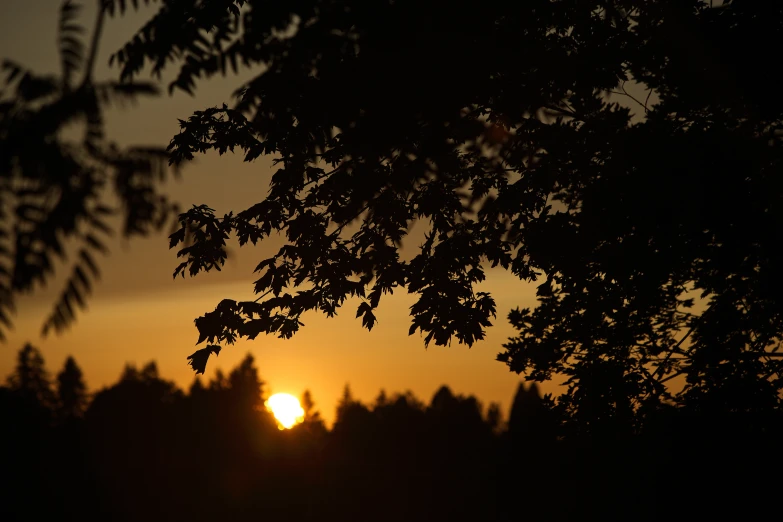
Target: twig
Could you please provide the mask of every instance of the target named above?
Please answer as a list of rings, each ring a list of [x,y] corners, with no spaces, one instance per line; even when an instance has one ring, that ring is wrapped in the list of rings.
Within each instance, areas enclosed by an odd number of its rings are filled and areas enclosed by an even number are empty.
[[[696,325],[694,324],[678,343],[673,347],[669,350],[666,356],[662,362],[658,366],[652,376],[654,378],[670,359],[672,355],[692,333]]]
[[[272,289],[269,289],[269,290],[254,300],[253,302],[257,303],[260,300],[266,296],[271,292],[272,292]]]
[[[612,90],[609,91],[610,93],[628,97],[642,107],[647,114],[649,111],[647,104],[652,92],[652,87],[648,92],[647,98],[644,103],[643,103],[633,96],[626,91],[624,87],[625,81],[623,81],[620,86],[623,92],[620,92]]]
[[[544,105],[544,108],[548,109],[561,114],[581,121],[585,121],[585,118],[573,111],[570,111],[566,109],[552,105]]]
[[[649,112],[649,110],[647,106],[649,101],[649,99],[652,93],[652,89],[651,87],[648,91],[648,94],[645,100],[644,107],[646,112]]]
[[[82,87],[88,85],[92,80],[92,74],[102,32],[105,18],[105,4],[104,0],[97,0],[98,6],[98,11],[94,29],[91,41],[90,49],[87,61],[85,65],[85,74],[82,83]]]

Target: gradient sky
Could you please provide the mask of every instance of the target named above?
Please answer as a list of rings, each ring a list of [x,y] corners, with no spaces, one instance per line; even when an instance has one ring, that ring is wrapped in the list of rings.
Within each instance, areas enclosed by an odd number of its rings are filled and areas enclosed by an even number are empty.
[[[407,312],[415,297],[402,291],[382,301],[376,327],[369,333],[354,316],[358,302],[348,302],[336,319],[313,313],[303,316],[305,327],[289,341],[267,336],[225,348],[218,358],[211,357],[205,377],[211,378],[217,368],[229,371],[248,351],[255,357],[268,394],[285,391],[299,396],[308,387],[326,420],[333,420],[335,403],[347,381],[358,399],[370,402],[383,387],[388,392],[410,390],[427,402],[441,384],[447,384],[457,393],[474,394],[485,404],[499,401],[505,414],[520,378],[494,359],[512,330],[505,317],[513,306],[534,306],[534,288],[502,270],[491,270],[482,289],[491,292],[497,303],[498,317],[484,340],[469,349],[462,345],[424,347],[421,335],[407,336],[410,319]],[[51,374],[59,370],[68,355],[73,355],[84,370],[88,386],[92,391],[115,382],[127,361],[141,365],[154,358],[163,376],[186,388],[194,379],[185,357],[194,351],[197,332],[192,319],[210,310],[223,298],[242,299],[252,298],[253,269],[259,260],[273,251],[275,244],[233,250],[225,271],[172,281],[172,272],[177,263],[175,251],[170,251],[164,234],[130,242],[112,241],[110,256],[101,261],[103,276],[89,301],[89,309],[66,334],[40,339],[40,325],[59,291],[58,281],[20,301],[8,342],[0,346],[0,379],[12,370],[17,350],[28,340],[42,350]],[[241,210],[263,198],[273,170],[269,159],[262,158],[253,163],[243,163],[240,156],[204,156],[184,168],[182,180],[170,184],[170,193],[184,206],[205,203],[220,212]],[[108,137],[121,144],[165,146],[178,129],[177,118],[186,118],[195,110],[230,101],[230,94],[241,82],[236,76],[201,83],[194,98],[182,93],[141,102],[136,108],[110,111],[107,117]],[[41,73],[58,73],[56,30],[59,0],[1,0],[0,5],[0,59],[11,58]],[[107,64],[109,54],[120,47],[152,10],[107,21],[95,76],[99,79],[117,77]],[[81,22],[89,29],[94,19],[94,3],[86,0]],[[419,245],[413,240],[404,245],[408,253]]]

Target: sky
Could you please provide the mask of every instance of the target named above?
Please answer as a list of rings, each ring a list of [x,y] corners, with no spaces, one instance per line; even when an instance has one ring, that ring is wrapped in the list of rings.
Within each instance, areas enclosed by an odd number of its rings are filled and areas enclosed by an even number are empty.
[[[409,390],[427,403],[441,384],[448,384],[455,393],[476,395],[484,404],[499,402],[505,414],[521,378],[495,359],[508,337],[515,334],[505,318],[511,308],[535,306],[535,288],[501,269],[491,270],[481,290],[489,291],[496,300],[498,316],[484,339],[471,348],[455,343],[448,347],[426,346],[418,333],[408,337],[409,309],[416,297],[401,290],[382,301],[376,327],[369,333],[354,316],[358,302],[348,301],[335,319],[314,313],[303,316],[304,327],[289,341],[267,336],[225,347],[218,358],[211,357],[204,377],[211,378],[218,367],[227,372],[249,353],[253,354],[268,393],[287,392],[298,396],[309,388],[326,421],[333,420],[335,404],[347,382],[357,399],[371,402],[382,388],[391,393]],[[185,358],[196,349],[197,332],[192,320],[213,308],[223,297],[238,300],[252,298],[253,269],[259,261],[276,250],[277,243],[233,250],[224,271],[174,280],[171,275],[178,261],[164,233],[146,238],[110,242],[111,255],[101,261],[102,277],[89,300],[89,308],[65,334],[40,338],[40,326],[60,290],[59,279],[19,301],[14,328],[0,347],[0,380],[12,371],[17,350],[28,341],[42,350],[51,374],[58,372],[67,356],[73,355],[84,371],[89,388],[95,391],[116,381],[126,363],[141,365],[155,359],[162,376],[187,389],[195,377]],[[245,164],[239,156],[209,154],[184,167],[181,180],[169,183],[167,190],[185,209],[192,204],[206,204],[220,212],[239,211],[263,199],[274,168],[269,157]],[[200,84],[194,98],[180,92],[147,100],[128,110],[110,110],[107,116],[107,136],[121,145],[166,145],[178,129],[178,121],[198,110],[230,101],[231,92],[240,84],[244,76],[213,79]],[[59,0],[1,0],[0,5],[0,59],[13,59],[40,73],[58,73],[56,34]],[[153,10],[148,9],[106,22],[96,69],[96,80],[117,78],[118,71],[108,66],[108,56],[127,41]],[[80,20],[90,31],[95,14],[93,2],[87,1]],[[407,252],[419,245],[412,241],[402,244]],[[543,392],[554,391],[554,385],[544,383]]]

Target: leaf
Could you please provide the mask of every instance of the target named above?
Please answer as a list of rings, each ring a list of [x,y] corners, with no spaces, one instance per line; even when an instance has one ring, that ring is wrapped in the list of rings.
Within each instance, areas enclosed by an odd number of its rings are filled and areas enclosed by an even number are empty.
[[[95,86],[96,92],[99,98],[106,103],[115,103],[121,106],[124,104],[136,102],[139,97],[144,96],[156,96],[160,94],[160,90],[156,83],[139,81],[129,82],[118,82],[111,81],[99,83]]]
[[[59,30],[59,49],[61,58],[62,76],[62,82],[67,90],[70,86],[73,73],[76,72],[82,63],[84,46],[79,36],[84,30],[83,26],[73,23],[82,7],[69,0],[67,0],[62,3],[60,11]]]
[[[92,234],[88,233],[85,237],[85,240],[88,245],[94,249],[104,254],[108,253],[108,250],[106,246]]]
[[[185,235],[187,230],[184,226],[169,236],[170,241],[169,248],[173,248],[181,242],[185,242]]]
[[[366,302],[361,302],[357,310],[356,317],[357,318],[369,311],[370,311],[372,307],[371,306],[370,304]]]
[[[195,352],[187,357],[188,363],[192,367],[196,374],[203,374],[205,371],[208,359],[213,352],[217,357],[222,349],[219,345],[208,345],[208,346]]]
[[[25,75],[30,74],[29,71],[25,70],[22,66],[10,60],[5,59],[0,66],[0,70],[3,70],[8,72],[6,79],[6,84],[10,84],[18,77]]]
[[[377,320],[371,310],[367,310],[364,315],[362,322],[362,325],[368,329],[368,330],[372,330]]]
[[[82,249],[79,253],[80,258],[84,264],[91,272],[94,277],[98,277],[100,275],[100,271],[97,265],[90,254],[86,249]]]

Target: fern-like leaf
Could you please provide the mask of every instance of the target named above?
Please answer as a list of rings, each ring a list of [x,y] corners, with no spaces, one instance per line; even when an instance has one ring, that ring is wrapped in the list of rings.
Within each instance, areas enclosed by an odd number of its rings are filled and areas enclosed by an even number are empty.
[[[5,59],[0,65],[0,69],[6,73],[5,85],[10,85],[17,79],[31,72],[25,68],[21,65],[11,60]]]
[[[103,0],[103,7],[109,15],[113,17],[117,13],[123,16],[130,2],[134,10],[138,10],[141,0]],[[148,5],[156,0],[143,0],[144,5]]]
[[[55,77],[51,76],[39,76],[17,63],[10,60],[4,60],[0,65],[0,69],[6,73],[5,85],[8,86],[16,82],[15,95],[23,101],[28,102],[35,101],[47,97],[59,91],[59,84]]]
[[[72,80],[74,73],[78,71],[82,63],[83,59],[84,46],[80,36],[84,31],[84,27],[75,22],[81,8],[81,5],[75,3],[71,0],[65,0],[62,4],[60,10],[60,17],[58,31],[58,40],[62,70],[62,77],[63,89],[66,91],[70,89]]]
[[[99,272],[89,252],[91,250],[106,254],[108,250],[101,240],[92,232],[88,232],[83,236],[84,246],[74,265],[71,273],[58,300],[43,325],[41,334],[45,337],[53,328],[56,333],[63,332],[76,318],[76,309],[86,310],[86,296],[91,293],[94,279],[99,278]],[[109,236],[111,231],[91,212],[88,220],[95,230],[103,232]]]
[[[165,150],[148,148],[124,149],[107,140],[104,131],[103,107],[110,104],[119,105],[159,93],[156,84],[149,82],[95,82],[88,73],[78,86],[74,76],[91,65],[82,39],[84,31],[76,20],[81,10],[78,0],[60,0],[57,44],[63,73],[59,77],[38,75],[20,64],[7,60],[0,63],[0,237],[0,341],[9,327],[15,297],[51,280],[55,264],[66,260],[65,254],[74,239],[83,243],[69,266],[71,273],[43,328],[44,333],[63,330],[75,320],[78,310],[86,307],[87,295],[100,274],[95,253],[107,253],[104,238],[116,231],[103,219],[114,211],[105,204],[102,189],[108,185],[120,200],[120,229],[127,235],[146,234],[166,225],[178,209],[158,191],[169,169]],[[100,35],[104,13],[123,12],[129,5],[138,9],[140,1],[101,0],[101,10],[93,34]],[[59,132],[72,122],[86,122],[86,131],[80,143]]]
[[[99,148],[104,138],[104,125],[103,112],[97,98],[95,91],[93,91],[92,95],[85,105],[84,110],[87,123],[87,129],[85,135],[85,144],[89,150],[94,151]]]
[[[156,84],[152,82],[137,81],[131,82],[118,82],[110,81],[99,83],[95,87],[96,94],[100,102],[108,105],[115,104],[121,107],[127,104],[136,102],[140,96],[157,96],[160,92]]]
[[[12,254],[8,244],[11,236],[6,227],[8,223],[4,198],[5,190],[0,189],[0,231],[0,323],[7,328],[11,327],[10,315],[14,310],[14,305],[13,294],[11,288],[11,280],[12,274],[8,264],[13,262]],[[0,327],[0,341],[5,341],[4,328]]]

